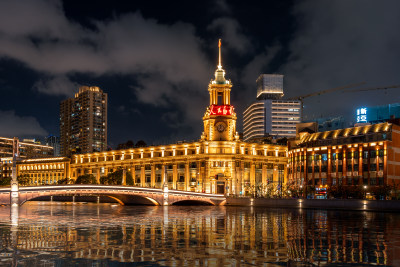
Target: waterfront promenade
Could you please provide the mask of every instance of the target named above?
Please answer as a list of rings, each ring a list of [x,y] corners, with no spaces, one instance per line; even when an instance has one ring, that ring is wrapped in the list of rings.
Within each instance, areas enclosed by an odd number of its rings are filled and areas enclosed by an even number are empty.
[[[292,208],[315,209],[357,210],[364,211],[381,211],[400,212],[400,200],[374,200],[352,199],[300,199],[270,198],[238,198],[228,197],[226,201],[226,205],[235,206],[252,206],[272,208]]]

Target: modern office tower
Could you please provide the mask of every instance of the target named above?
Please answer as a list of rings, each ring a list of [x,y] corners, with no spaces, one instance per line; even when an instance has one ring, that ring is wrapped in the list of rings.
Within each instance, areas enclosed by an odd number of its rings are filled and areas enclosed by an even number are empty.
[[[275,138],[286,137],[294,137],[296,134],[296,124],[301,121],[301,117],[302,105],[300,100],[287,100],[283,99],[283,75],[275,74],[261,74],[257,80],[257,101],[247,107],[243,114],[244,141],[248,141],[252,139],[261,138],[267,136],[271,136]]]
[[[256,82],[257,86],[257,98],[258,100],[267,99],[279,99],[283,97],[284,96],[283,89],[283,79],[284,75],[278,74],[262,74],[257,78]]]
[[[59,157],[61,155],[60,146],[60,138],[56,136],[50,135],[49,136],[45,138],[45,144],[49,146],[53,147],[54,154],[52,154],[56,157]]]
[[[99,87],[93,86],[81,86],[78,93],[75,94],[75,97],[62,101],[60,105],[60,129],[61,155],[66,156],[77,153],[90,153],[94,152],[105,151],[107,147],[107,94],[102,91]]]

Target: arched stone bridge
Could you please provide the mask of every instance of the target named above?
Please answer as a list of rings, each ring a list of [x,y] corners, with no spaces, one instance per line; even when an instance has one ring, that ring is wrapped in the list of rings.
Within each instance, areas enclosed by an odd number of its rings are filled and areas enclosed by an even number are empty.
[[[214,205],[224,205],[226,200],[225,196],[221,194],[213,194],[192,192],[186,191],[170,190],[164,191],[163,189],[126,186],[112,185],[49,185],[47,186],[39,186],[19,187],[19,195],[18,202],[20,206],[27,201],[44,196],[69,195],[89,195],[108,196],[116,200],[122,205],[127,204],[161,205],[171,205],[184,202],[202,203]],[[11,193],[10,188],[2,188],[0,191],[0,205],[10,205],[10,197]]]

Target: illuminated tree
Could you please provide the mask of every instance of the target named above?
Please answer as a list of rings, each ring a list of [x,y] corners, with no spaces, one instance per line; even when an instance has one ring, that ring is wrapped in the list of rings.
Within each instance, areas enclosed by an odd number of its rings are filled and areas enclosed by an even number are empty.
[[[30,183],[30,179],[29,175],[25,174],[21,175],[20,174],[17,178],[18,184],[23,186],[25,185],[29,185]]]
[[[92,174],[85,174],[80,176],[76,179],[75,184],[97,184],[95,176]]]
[[[7,177],[0,179],[0,186],[9,186],[11,182],[11,177]]]
[[[102,184],[113,185],[122,185],[123,175],[124,170],[121,168],[116,171],[111,173],[110,173],[106,176],[101,177],[100,179],[100,183]],[[126,185],[133,185],[133,178],[130,172],[126,171]]]
[[[64,178],[64,179],[59,180],[58,179],[57,184],[73,184],[74,182],[72,179],[68,178]]]

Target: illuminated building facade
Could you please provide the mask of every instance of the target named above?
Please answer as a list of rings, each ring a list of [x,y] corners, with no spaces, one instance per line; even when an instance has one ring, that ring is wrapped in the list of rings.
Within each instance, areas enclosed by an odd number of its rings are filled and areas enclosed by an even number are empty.
[[[90,153],[103,151],[107,149],[107,94],[102,91],[99,87],[93,86],[81,86],[78,93],[75,94],[75,97],[62,101],[60,105],[60,131],[61,155],[66,156],[77,153]]]
[[[203,117],[204,130],[199,141],[187,143],[181,142],[174,144],[119,150],[98,152],[72,155],[69,173],[64,171],[64,177],[75,179],[84,174],[93,174],[99,182],[101,177],[122,168],[131,173],[135,186],[162,188],[165,184],[171,189],[210,193],[244,195],[250,192],[256,185],[272,183],[279,184],[285,183],[287,159],[287,146],[242,142],[236,130],[236,114],[230,100],[231,82],[225,78],[225,72],[222,68],[220,54],[218,67],[215,73],[215,79],[211,80],[208,89],[210,96],[210,101]],[[37,173],[29,172],[30,177],[34,176],[31,182],[35,184],[43,183],[43,178],[36,179]],[[42,163],[32,161],[29,170],[36,170],[34,165]],[[19,170],[28,171],[27,163],[25,162],[24,167],[20,166]],[[49,173],[51,169],[43,169],[43,165],[40,170]],[[56,182],[54,177],[48,181]]]
[[[329,186],[342,185],[359,185],[372,186],[392,184],[400,180],[400,165],[398,160],[400,157],[400,120],[394,120],[389,122],[315,133],[300,133],[297,140],[289,147],[289,180],[300,186],[312,186],[325,185]]]
[[[0,179],[8,178],[11,177],[12,172],[13,156],[13,138],[0,137]],[[53,147],[50,146],[27,142],[18,142],[19,152],[19,156],[21,159],[32,158],[38,158],[49,157],[53,155]]]
[[[30,159],[21,160],[17,164],[17,175],[20,176],[21,175],[29,177],[30,181],[30,184],[35,185],[56,184],[60,180],[70,177],[70,159],[65,157],[51,157],[53,158]]]
[[[294,137],[296,134],[296,124],[301,122],[301,115],[302,105],[300,100],[287,100],[283,99],[283,75],[275,74],[261,74],[257,80],[257,101],[247,107],[243,114],[243,118],[244,140],[247,141],[270,135],[270,136],[278,138],[283,137]]]
[[[19,146],[19,157],[23,159],[28,158],[38,158],[49,157],[53,155],[53,147],[45,145],[38,144],[31,142],[18,142]],[[0,158],[12,158],[13,154],[13,138],[0,137]]]
[[[75,179],[82,174],[93,173],[98,180],[103,176],[120,168],[124,168],[131,173],[134,180],[134,184],[138,186],[162,188],[164,182],[172,189],[211,193],[244,194],[249,191],[251,187],[261,183],[266,184],[270,182],[284,183],[286,172],[287,156],[287,146],[241,142],[236,131],[236,114],[230,102],[230,92],[233,84],[225,78],[225,72],[222,68],[220,52],[218,65],[215,75],[215,79],[211,80],[208,89],[210,96],[210,102],[203,117],[204,130],[198,142],[175,144],[104,152],[73,155],[71,162],[71,178]]]

